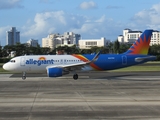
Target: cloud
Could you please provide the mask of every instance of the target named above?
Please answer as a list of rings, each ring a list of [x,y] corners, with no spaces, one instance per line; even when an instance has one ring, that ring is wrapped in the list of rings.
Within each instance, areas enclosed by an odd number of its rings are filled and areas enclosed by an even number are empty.
[[[24,43],[31,38],[36,39],[38,39],[40,44],[41,44],[42,37],[43,38],[48,36],[48,34],[54,33],[58,33],[62,34],[65,32],[73,32],[77,34],[81,34],[82,38],[85,39],[91,39],[105,37],[108,39],[115,40],[117,36],[118,35],[119,35],[124,28],[123,24],[115,21],[113,19],[105,17],[107,16],[105,15],[103,15],[94,19],[91,17],[83,15],[73,14],[68,13],[63,11],[50,11],[48,12],[44,12],[38,13],[32,18],[28,19],[28,20],[24,26],[21,26],[17,27],[18,31],[20,31],[21,41],[21,43]],[[5,33],[6,31],[10,30],[11,27],[9,26],[1,28],[0,29],[0,38],[1,40],[6,38]],[[6,43],[2,44],[5,45],[5,44]]]
[[[92,18],[86,16],[71,14],[67,13],[63,11],[54,11],[50,12],[37,13],[34,18],[34,21],[29,20],[29,22],[24,26],[23,26],[21,34],[22,38],[31,39],[29,38],[39,39],[39,43],[41,43],[42,38],[47,37],[48,34],[53,33],[58,33],[62,34],[65,32],[73,32],[79,34],[81,34],[84,39],[91,38],[89,39],[105,37],[109,39],[109,38],[113,38],[116,39],[116,38],[115,34],[119,35],[119,33],[123,28],[123,27],[120,23],[116,23],[113,19],[109,19],[104,15],[103,15],[99,18],[93,20]]]
[[[24,6],[20,5],[21,0],[0,0],[0,9],[6,9],[19,8],[23,7]]]
[[[99,17],[95,17],[75,14],[68,13],[64,11],[56,11],[40,12],[36,14],[33,18],[29,18],[26,23],[22,26],[18,26],[17,28],[20,33],[21,37],[21,41],[22,43],[26,42],[29,38],[38,39],[39,43],[41,43],[42,38],[47,37],[48,34],[53,33],[58,33],[62,34],[65,32],[73,32],[79,34],[81,34],[83,39],[87,39],[87,38],[91,39],[105,37],[108,39],[115,40],[119,34],[122,34],[122,30],[125,28],[129,28],[135,30],[144,30],[148,28],[154,29],[156,30],[160,30],[160,3],[154,5],[149,9],[142,10],[138,12],[129,20],[124,23],[120,21],[120,23],[117,19],[115,20],[106,16],[107,15],[102,15]],[[0,9],[2,9],[2,4],[4,8],[5,9],[14,8],[19,6],[21,1],[19,0],[3,0],[5,1],[0,0]],[[4,27],[0,27],[0,38],[2,44],[6,38],[6,31],[10,30],[11,26],[2,26]],[[90,1],[91,2],[83,2],[81,5],[81,9],[89,9],[96,8],[97,6],[94,2]],[[121,7],[115,6],[108,6],[108,9],[118,9]],[[8,6],[7,3],[11,3]]]
[[[44,37],[51,33],[55,33],[59,32],[59,33],[68,31],[72,28],[78,28],[82,23],[85,20],[83,16],[69,14],[64,12],[65,11],[57,11],[53,12],[49,12],[37,13],[35,16],[34,21],[31,25],[31,20],[29,20],[29,23],[27,25],[23,26],[23,31],[24,31],[22,35],[26,37],[28,36],[32,36],[34,37],[42,35],[44,35]]]
[[[84,10],[97,8],[97,6],[95,2],[91,1],[89,2],[85,2],[81,3],[79,7]]]
[[[105,37],[108,39],[116,40],[114,39],[116,39],[116,35],[114,34],[117,34],[118,36],[118,34],[123,28],[122,24],[117,22],[110,18],[110,19],[108,18],[104,15],[99,18],[95,20],[89,21],[91,22],[86,22],[81,25],[81,28],[75,29],[72,30],[75,31],[77,33],[82,33],[80,34],[84,36],[82,36],[85,40],[85,38],[89,38],[91,39]]]
[[[150,9],[146,9],[139,12],[134,15],[131,19],[131,21],[135,22],[134,23],[134,24],[132,23],[132,26],[140,28],[138,27],[140,27],[144,29],[149,28],[158,30],[156,29],[160,29],[160,3],[158,4],[153,5]]]

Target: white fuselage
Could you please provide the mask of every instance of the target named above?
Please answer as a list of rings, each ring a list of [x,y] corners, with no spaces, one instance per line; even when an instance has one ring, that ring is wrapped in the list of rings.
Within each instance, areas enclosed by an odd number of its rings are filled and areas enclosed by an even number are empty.
[[[15,72],[19,72],[36,73],[44,73],[46,72],[46,68],[49,66],[57,67],[62,66],[73,64],[81,63],[85,62],[71,55],[30,55],[28,56],[22,56],[16,57],[10,60],[10,61],[3,65],[3,68],[6,70]],[[82,67],[82,70],[92,70],[92,67],[88,65],[89,66]]]

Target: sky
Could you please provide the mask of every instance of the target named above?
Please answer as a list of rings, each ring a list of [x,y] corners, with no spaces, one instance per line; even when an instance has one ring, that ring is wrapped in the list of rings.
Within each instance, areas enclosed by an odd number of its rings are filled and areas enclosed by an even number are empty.
[[[137,30],[144,31],[145,29],[149,29],[160,30],[160,0],[0,0],[0,43],[2,46],[6,45],[6,31],[10,30],[12,27],[16,27],[17,30],[20,31],[20,39],[21,43],[25,43],[28,39],[38,39],[40,45],[43,38],[47,37],[50,33],[58,33],[62,34],[65,32],[73,32],[81,35],[82,39],[99,39],[103,37],[112,41],[117,39],[118,35],[122,35],[123,29],[128,28],[132,30]]]

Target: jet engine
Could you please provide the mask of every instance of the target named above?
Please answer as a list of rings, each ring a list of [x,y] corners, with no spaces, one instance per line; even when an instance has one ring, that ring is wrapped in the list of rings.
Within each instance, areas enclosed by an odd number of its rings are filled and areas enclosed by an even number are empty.
[[[57,77],[62,76],[63,72],[63,69],[61,68],[48,68],[47,71],[48,77]]]

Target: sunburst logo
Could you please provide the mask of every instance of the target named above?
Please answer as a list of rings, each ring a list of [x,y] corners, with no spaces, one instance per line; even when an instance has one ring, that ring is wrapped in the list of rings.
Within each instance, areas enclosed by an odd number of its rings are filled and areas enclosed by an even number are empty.
[[[146,36],[144,36],[144,40],[143,41],[141,37],[138,41],[136,41],[135,45],[134,43],[132,48],[129,49],[132,51],[131,54],[147,54],[148,52],[149,45],[150,41],[150,36],[147,41]]]
[[[145,30],[144,32],[136,42],[135,40],[135,42],[129,49],[126,53],[127,54],[140,54],[147,55],[148,54],[149,46],[152,34],[153,30]]]
[[[40,57],[39,60],[46,60],[46,58],[44,57]]]

